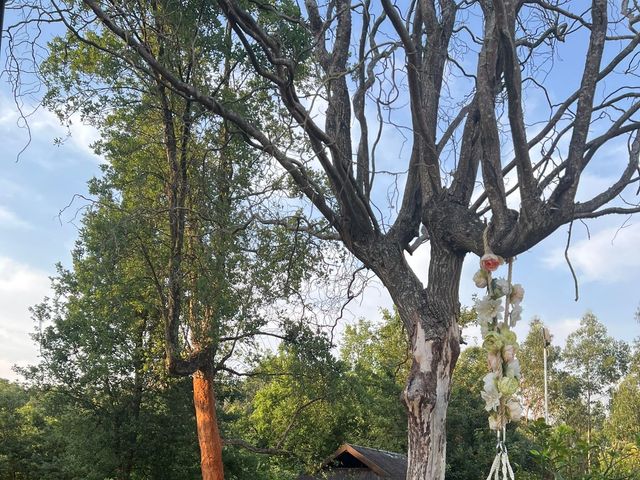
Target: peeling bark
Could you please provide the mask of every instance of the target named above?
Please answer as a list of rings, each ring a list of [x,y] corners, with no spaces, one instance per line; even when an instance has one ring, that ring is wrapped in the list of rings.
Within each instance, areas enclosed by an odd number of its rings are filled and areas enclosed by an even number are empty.
[[[446,415],[450,392],[452,374],[459,352],[459,332],[457,324],[453,323],[448,330],[446,336],[442,339],[426,340],[424,329],[419,324],[412,342],[413,362],[407,385],[403,394],[408,411],[408,420],[409,446],[407,479],[416,480],[437,480],[445,478],[446,458]]]
[[[218,427],[216,411],[216,402],[213,383],[213,374],[209,371],[199,370],[193,374],[193,395],[197,426],[197,430],[201,456],[201,471],[203,480],[223,480],[224,476],[222,456],[222,442]]]

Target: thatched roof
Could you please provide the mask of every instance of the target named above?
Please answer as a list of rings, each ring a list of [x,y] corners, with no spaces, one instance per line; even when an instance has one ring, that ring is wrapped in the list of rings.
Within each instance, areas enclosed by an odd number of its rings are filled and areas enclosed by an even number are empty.
[[[406,479],[407,461],[406,455],[350,444],[344,444],[324,461],[319,472],[314,476],[303,476],[299,480],[313,480],[317,479],[338,480],[350,478],[361,480],[375,480],[379,479],[392,480],[402,480]]]

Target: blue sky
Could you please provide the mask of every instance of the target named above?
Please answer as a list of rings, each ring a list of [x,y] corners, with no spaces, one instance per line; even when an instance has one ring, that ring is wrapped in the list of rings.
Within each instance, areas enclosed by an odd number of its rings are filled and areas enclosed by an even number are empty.
[[[19,119],[6,78],[0,78],[0,135],[2,150],[0,161],[0,306],[0,377],[16,378],[10,367],[15,364],[24,365],[37,361],[37,348],[28,335],[35,329],[27,309],[49,294],[49,276],[53,274],[56,261],[69,266],[70,252],[77,235],[78,208],[83,202],[78,202],[65,209],[77,194],[87,194],[86,182],[99,172],[100,160],[88,146],[97,139],[97,132],[77,120],[71,127],[71,136],[60,146],[54,145],[54,139],[67,136],[66,128],[61,127],[53,114],[41,109],[30,118],[31,143],[18,159],[18,155],[28,141],[28,132],[17,124]],[[589,222],[590,238],[582,224],[575,224],[570,255],[580,281],[580,301],[574,302],[573,280],[564,260],[566,229],[562,229],[533,249],[519,257],[514,268],[514,281],[523,284],[526,290],[523,321],[517,330],[521,336],[526,332],[526,325],[533,315],[538,315],[549,325],[557,343],[562,344],[567,335],[577,327],[581,316],[588,310],[593,311],[615,337],[629,341],[640,335],[640,324],[633,319],[640,300],[640,216],[630,220],[620,217],[608,217]],[[616,144],[605,153],[606,159],[587,172],[580,195],[586,198],[600,192],[614,177],[626,160],[626,153]],[[361,316],[377,319],[379,307],[391,307],[389,296],[380,285],[373,282],[361,297],[350,305],[345,322]],[[478,258],[470,254],[465,264],[461,287],[461,302],[470,306],[472,293],[481,293],[473,284],[471,278],[477,267]],[[425,245],[410,258],[410,263],[425,281],[428,266],[429,246]],[[473,329],[466,333],[470,341],[480,333]],[[387,150],[396,156],[401,147]],[[533,98],[527,107],[534,108]]]
[[[93,129],[79,125],[74,127],[73,134],[62,146],[54,146],[54,138],[66,136],[66,130],[60,126],[55,116],[45,111],[38,111],[30,120],[32,142],[18,159],[18,154],[28,141],[28,131],[18,126],[18,114],[5,82],[0,86],[0,137],[2,144],[0,167],[0,304],[0,377],[16,378],[11,371],[11,364],[23,365],[35,360],[36,348],[29,336],[34,327],[27,309],[42,300],[49,292],[49,276],[53,274],[55,263],[60,261],[67,265],[70,261],[70,251],[77,235],[76,219],[77,202],[60,214],[72,200],[74,194],[86,194],[86,182],[90,177],[99,173],[99,160],[87,146],[95,139]]]

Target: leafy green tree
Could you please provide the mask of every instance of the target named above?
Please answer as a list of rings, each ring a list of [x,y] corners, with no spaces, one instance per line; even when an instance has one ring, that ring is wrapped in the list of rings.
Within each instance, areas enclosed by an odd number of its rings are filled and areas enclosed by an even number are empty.
[[[158,478],[182,478],[185,473],[193,475],[194,451],[191,447],[193,430],[189,423],[188,386],[167,378],[162,367],[162,337],[158,327],[162,321],[162,310],[155,294],[154,280],[148,273],[144,260],[133,247],[146,235],[144,222],[136,221],[126,212],[126,199],[116,209],[111,190],[100,190],[107,183],[95,181],[92,189],[104,203],[86,213],[73,257],[73,269],[68,271],[61,268],[53,283],[55,296],[34,308],[34,316],[43,329],[34,336],[40,345],[41,362],[23,372],[36,387],[47,394],[45,398],[60,421],[60,429],[71,433],[64,442],[68,463],[85,478],[129,478],[148,475],[148,471],[159,473]],[[178,469],[167,463],[167,457],[159,451],[170,452]],[[155,438],[164,438],[164,447],[158,451]],[[96,445],[96,450],[82,448],[87,444]]]
[[[347,369],[344,381],[350,386],[352,415],[351,430],[347,435],[351,442],[397,452],[405,452],[407,448],[406,437],[406,411],[399,401],[411,366],[406,335],[401,321],[396,311],[385,310],[381,311],[381,320],[375,323],[361,318],[356,324],[347,326],[344,332],[339,354]]]
[[[132,446],[123,422],[132,420],[120,405],[114,405],[118,410],[115,415],[106,401],[101,405],[97,404],[107,396],[96,388],[92,399],[82,392],[58,389],[25,388],[2,380],[0,387],[0,479],[5,480],[45,478],[55,480],[126,478],[178,480],[192,478],[198,470],[197,449],[187,439],[194,435],[190,412],[185,403],[190,393],[184,382],[172,388],[145,393],[145,400],[140,409],[139,422],[127,429],[137,434],[135,455],[122,449]]]
[[[192,376],[197,431],[202,453],[202,472],[205,479],[223,478],[222,443],[217,417],[214,383],[228,362],[247,353],[257,335],[283,336],[265,326],[278,323],[280,315],[273,306],[277,300],[293,298],[316,260],[309,235],[300,229],[290,234],[295,218],[261,224],[262,214],[278,202],[280,188],[267,171],[255,169],[256,157],[242,140],[243,134],[226,121],[204,117],[200,106],[173,91],[158,77],[140,76],[140,61],[125,51],[118,51],[111,32],[104,30],[83,37],[77,32],[53,39],[41,72],[48,88],[45,104],[66,121],[76,112],[102,131],[97,148],[109,162],[103,177],[93,182],[97,208],[107,227],[93,232],[114,254],[94,250],[95,263],[83,259],[85,269],[97,277],[96,286],[81,302],[91,302],[94,296],[119,308],[137,307],[157,343],[152,344],[154,369],[164,360],[171,375]],[[230,25],[223,22],[204,28],[199,7],[191,3],[177,6],[173,1],[160,1],[137,10],[146,25],[144,34],[167,69],[180,72],[182,78],[208,87],[214,82],[230,104],[243,104],[245,113],[268,123],[273,103],[260,91],[255,79],[237,75],[245,60],[232,52]],[[120,349],[130,326],[124,325],[104,346],[106,356]],[[110,264],[120,268],[119,255],[128,256],[127,271],[109,270]],[[127,274],[144,284],[142,291],[127,287]],[[119,318],[121,322],[141,322],[127,311]],[[216,17],[217,6],[207,6],[205,15]],[[106,367],[105,376],[119,373]],[[109,315],[106,308],[93,314]],[[81,327],[89,328],[90,318]],[[132,359],[123,355],[123,363]]]
[[[5,480],[23,477],[28,478],[34,473],[30,461],[37,451],[33,441],[33,435],[26,435],[29,430],[24,417],[21,413],[21,409],[25,408],[29,400],[29,395],[22,387],[7,380],[0,378],[0,479]]]
[[[258,360],[252,377],[242,384],[243,395],[225,407],[226,414],[235,417],[232,429],[237,435],[250,441],[253,445],[273,448],[289,454],[277,456],[265,461],[275,479],[275,472],[294,474],[304,469],[311,470],[341,443],[347,440],[346,433],[349,429],[347,412],[355,406],[344,377],[344,365],[333,357],[329,343],[324,336],[313,333],[307,328],[301,327],[296,332],[292,332],[286,342],[282,342],[275,353],[268,353]]]
[[[587,442],[590,443],[593,425],[594,409],[594,403],[600,403],[596,396],[607,393],[611,387],[626,371],[629,358],[629,346],[624,342],[618,341],[607,335],[606,327],[600,323],[593,313],[587,312],[580,321],[580,328],[568,336],[563,356],[566,368],[578,381],[586,405],[587,429]]]
[[[521,477],[525,479],[541,478],[581,480],[629,480],[637,478],[640,473],[640,460],[638,456],[640,449],[638,443],[626,444],[605,435],[595,435],[590,444],[586,439],[584,435],[574,428],[564,424],[553,426],[546,425],[543,421],[539,420],[528,425],[528,430],[533,433],[535,441],[535,448],[530,452],[537,466]]]
[[[633,444],[640,441],[640,341],[636,341],[634,354],[631,359],[629,371],[622,379],[613,392],[610,409],[610,413],[607,423],[607,427],[610,437]]]

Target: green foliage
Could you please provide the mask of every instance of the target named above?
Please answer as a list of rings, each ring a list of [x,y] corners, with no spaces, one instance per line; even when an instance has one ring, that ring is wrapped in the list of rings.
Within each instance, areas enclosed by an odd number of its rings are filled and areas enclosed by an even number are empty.
[[[407,379],[411,362],[409,353],[407,336],[397,311],[381,310],[382,320],[378,325],[362,319],[356,324],[345,327],[340,353],[340,357],[347,366],[346,381],[351,390],[351,430],[348,434],[350,442],[391,451],[403,452],[407,449],[406,427],[407,423],[406,412],[401,396]]]
[[[626,370],[629,359],[629,348],[626,343],[617,341],[608,335],[605,326],[600,323],[592,313],[586,313],[581,320],[580,328],[569,336],[563,354],[563,359],[567,367],[580,380],[582,389],[591,395],[605,392],[608,387],[622,376]]]
[[[61,465],[58,458],[60,450],[56,436],[53,432],[56,420],[50,414],[46,414],[31,398],[28,391],[21,386],[0,378],[0,480],[10,480],[20,478],[44,478],[61,479],[66,477],[61,474]]]
[[[135,394],[134,370],[117,378],[108,370],[121,362],[123,369],[132,360],[106,340],[103,351],[97,349],[99,336],[111,334],[96,315],[92,327],[79,323],[84,317],[64,311],[64,321],[53,322],[56,327],[43,332],[54,361],[68,349],[78,354],[68,356],[68,369],[60,369],[59,383],[52,383],[57,371],[30,371],[41,387],[28,390],[16,384],[0,381],[0,479],[25,478],[78,479],[126,478],[145,479],[186,479],[198,476],[198,456],[187,381],[170,381],[148,356],[149,368],[143,368],[144,387],[138,415],[131,408]],[[380,323],[362,319],[346,328],[337,354],[327,338],[296,322],[289,323],[284,341],[275,352],[259,356],[248,379],[224,376],[219,385],[220,418],[225,438],[241,438],[257,448],[282,450],[278,455],[261,454],[229,445],[224,450],[225,471],[228,479],[293,480],[304,470],[312,470],[343,441],[397,451],[406,450],[406,415],[400,399],[409,366],[406,335],[396,312],[383,311]],[[639,351],[637,345],[627,373],[615,387],[608,414],[602,410],[602,423],[595,422],[590,443],[581,423],[546,425],[542,419],[510,426],[507,436],[510,457],[518,479],[611,480],[635,479],[640,476],[639,393]],[[480,394],[487,358],[480,347],[467,347],[461,354],[455,369],[447,421],[447,480],[483,480],[494,457],[495,436],[488,428],[486,412]],[[66,308],[81,300],[70,293],[83,287],[74,275],[62,271],[55,287],[71,300],[58,306]],[[555,382],[564,382],[577,400],[583,395],[583,382],[554,361]],[[520,348],[521,359],[537,357],[538,322],[533,321],[531,331]],[[578,400],[573,406],[576,417],[585,417],[588,405]],[[56,319],[55,309],[39,307],[35,311]],[[134,321],[129,331],[119,333],[134,343]],[[561,388],[551,403],[567,401]],[[95,301],[82,306],[95,309],[101,305]],[[124,459],[132,463],[128,478]],[[558,409],[554,415],[563,416],[567,409]]]
[[[604,405],[595,397],[607,393],[614,382],[618,381],[627,369],[629,358],[629,347],[626,343],[617,341],[608,335],[605,326],[600,323],[592,313],[587,313],[582,318],[579,329],[569,335],[563,354],[566,370],[571,373],[571,382],[567,382],[567,386],[579,392],[579,396],[586,405],[586,414],[581,417],[575,406],[568,416],[571,424],[586,431],[588,438],[593,427],[600,424],[604,418]]]
[[[291,453],[262,461],[261,465],[270,472],[268,478],[279,479],[297,475],[301,470],[312,470],[342,443],[348,442],[397,451],[406,451],[406,414],[400,398],[409,366],[406,337],[397,313],[382,311],[382,322],[375,324],[363,319],[345,329],[338,360],[333,354],[331,345],[324,336],[313,333],[307,328],[299,327],[288,335],[288,341],[281,344],[276,353],[263,356],[255,367],[256,376],[240,385],[241,395],[233,402],[226,405],[224,414],[235,417],[232,427],[234,434],[250,440],[254,445],[279,448]],[[245,471],[246,478],[259,474]]]
[[[607,427],[610,436],[631,443],[636,442],[640,436],[640,341],[636,341],[635,352],[631,360],[629,370],[626,376],[624,376],[613,392],[610,409],[610,414],[607,423]]]
[[[531,454],[537,467],[534,471],[542,478],[551,478],[561,480],[617,480],[638,478],[640,474],[639,442],[622,444],[603,435],[596,435],[590,443],[576,430],[564,424],[553,427],[544,424],[541,419],[528,425],[528,430],[534,437],[536,444],[536,448],[532,449]]]
[[[488,472],[495,453],[495,435],[489,430],[488,425],[487,413],[484,408],[484,402],[480,395],[482,388],[482,379],[487,374],[486,353],[481,347],[469,347],[462,352],[453,375],[451,397],[447,417],[447,479],[457,480],[476,478],[479,471]]]

